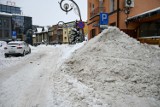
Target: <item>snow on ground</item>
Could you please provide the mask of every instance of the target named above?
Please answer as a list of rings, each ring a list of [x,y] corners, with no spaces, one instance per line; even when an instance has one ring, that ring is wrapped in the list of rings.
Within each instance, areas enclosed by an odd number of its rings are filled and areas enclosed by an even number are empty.
[[[54,96],[57,96],[57,99],[54,101],[61,105],[54,106],[56,107],[63,107],[67,104],[67,107],[75,107],[79,106],[84,107],[160,107],[160,48],[154,46],[150,46],[146,44],[142,44],[136,40],[132,38],[120,31],[116,28],[110,28],[105,30],[98,36],[89,41],[85,46],[74,52],[74,55],[60,67],[60,71],[54,77],[53,81],[57,81],[52,85],[57,88],[54,89]],[[58,96],[63,96],[62,98],[58,98]]]
[[[150,46],[146,44],[142,44],[120,31],[116,28],[109,28],[94,38],[89,41],[74,45],[61,45],[49,46],[41,45],[37,47],[32,47],[32,53],[23,57],[16,57],[4,58],[3,48],[0,48],[0,107],[160,107],[160,48],[155,46]]]
[[[32,47],[31,45],[32,51],[32,53],[23,57],[16,57],[4,58],[3,54],[0,55],[1,56],[0,63],[1,61],[0,72],[0,107],[53,107],[53,100],[54,96],[52,94],[52,88],[50,84],[52,83],[52,77],[64,60],[68,58],[73,51],[83,45],[84,44],[78,44],[76,45],[63,45],[49,46],[41,45],[37,47]],[[3,51],[3,49],[0,50]]]

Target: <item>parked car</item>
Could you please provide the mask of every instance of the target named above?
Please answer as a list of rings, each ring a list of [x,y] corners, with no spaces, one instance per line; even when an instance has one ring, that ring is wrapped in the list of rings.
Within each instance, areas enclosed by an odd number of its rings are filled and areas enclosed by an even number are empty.
[[[24,56],[29,53],[31,53],[31,49],[27,43],[23,41],[12,41],[8,43],[6,47],[4,47],[5,52],[4,56],[5,54],[5,57],[8,57],[10,55],[19,55]]]

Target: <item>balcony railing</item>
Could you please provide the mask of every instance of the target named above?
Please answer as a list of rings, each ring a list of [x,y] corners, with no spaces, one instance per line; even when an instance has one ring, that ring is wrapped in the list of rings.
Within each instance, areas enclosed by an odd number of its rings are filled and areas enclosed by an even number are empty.
[[[104,12],[105,11],[105,7],[99,7],[95,8],[94,10],[92,10],[90,14],[90,18],[91,18],[95,16],[100,14],[100,12]]]

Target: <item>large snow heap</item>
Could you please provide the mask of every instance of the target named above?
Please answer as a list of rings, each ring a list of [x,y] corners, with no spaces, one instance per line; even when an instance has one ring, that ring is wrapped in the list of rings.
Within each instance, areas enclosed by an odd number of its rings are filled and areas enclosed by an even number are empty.
[[[148,102],[147,106],[143,105],[143,106],[148,107],[157,107],[160,105],[160,48],[155,46],[150,46],[146,44],[142,44],[138,41],[130,37],[115,27],[110,27],[105,30],[100,34],[85,44],[85,46],[74,52],[73,56],[69,59],[65,63],[61,68],[61,71],[75,77],[80,82],[93,89],[99,96],[99,98],[104,100],[104,101],[109,103],[108,98],[112,99],[110,101],[110,105],[114,105],[117,101],[129,103],[127,107],[131,107],[132,100],[130,104],[128,98],[133,99],[133,95],[137,98],[149,98],[155,100],[143,100]],[[119,107],[126,106],[120,103]],[[123,100],[122,96],[131,96],[131,97],[125,97]],[[156,104],[154,101],[158,101],[158,106]],[[136,101],[132,104],[137,103],[139,101]],[[153,102],[153,106],[151,103],[149,102]],[[139,103],[140,105],[140,100]]]

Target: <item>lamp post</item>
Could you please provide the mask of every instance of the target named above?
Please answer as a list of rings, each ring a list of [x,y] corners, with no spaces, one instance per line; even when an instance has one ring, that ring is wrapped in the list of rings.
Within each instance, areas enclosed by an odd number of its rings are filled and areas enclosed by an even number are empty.
[[[69,1],[73,4],[68,5],[70,4],[66,3],[63,4],[64,1],[66,1],[66,0],[62,0],[58,3],[60,4],[60,8],[65,12],[66,12],[66,14],[73,9],[77,9],[78,11],[78,15],[80,19],[81,23],[82,21],[81,13],[79,7],[75,1],[73,0],[68,0]],[[82,41],[84,41],[84,31],[82,27]],[[74,7],[75,4],[76,7]],[[63,5],[63,6],[62,7],[62,5]]]
[[[27,36],[26,34],[27,38],[26,36],[26,42],[32,45],[33,43],[32,39],[33,31],[32,29],[28,29],[27,32]]]

